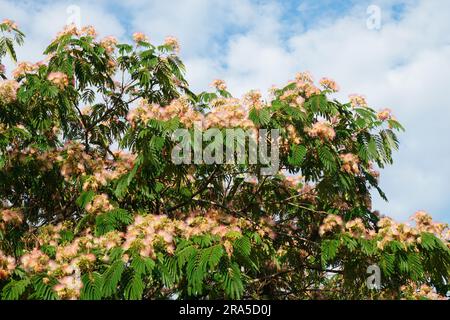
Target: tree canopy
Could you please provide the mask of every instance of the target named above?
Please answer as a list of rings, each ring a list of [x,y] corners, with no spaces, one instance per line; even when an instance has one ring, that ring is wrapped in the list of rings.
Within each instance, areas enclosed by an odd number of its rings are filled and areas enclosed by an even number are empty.
[[[393,162],[393,153],[400,144],[396,134],[404,129],[388,109],[377,111],[370,107],[363,96],[353,95],[344,103],[332,98],[339,88],[333,80],[324,77],[316,84],[309,73],[300,73],[285,85],[271,90],[268,98],[253,90],[240,99],[233,97],[222,80],[214,80],[212,92],[192,93],[185,78],[184,65],[178,56],[179,46],[176,38],[168,37],[162,45],[153,45],[143,33],[134,33],[132,44],[120,43],[113,37],[98,39],[94,28],[70,25],[60,32],[45,50],[45,60],[37,63],[17,62],[10,79],[1,61],[6,58],[17,61],[14,46],[23,44],[24,36],[13,21],[5,20],[0,25],[0,142],[0,299],[342,299],[441,299],[449,292],[450,241],[448,225],[434,222],[426,212],[416,211],[410,224],[396,222],[372,209],[371,191],[387,198],[379,186],[379,170]],[[264,164],[251,162],[247,156],[240,163],[174,163],[172,156],[177,143],[172,136],[178,129],[186,129],[193,141],[196,129],[204,132],[214,128],[226,138],[232,128],[246,129],[257,135],[262,129],[277,130],[279,170],[270,176],[260,173]],[[371,265],[379,274],[379,283],[372,288],[367,281]],[[225,138],[225,150],[231,147]]]

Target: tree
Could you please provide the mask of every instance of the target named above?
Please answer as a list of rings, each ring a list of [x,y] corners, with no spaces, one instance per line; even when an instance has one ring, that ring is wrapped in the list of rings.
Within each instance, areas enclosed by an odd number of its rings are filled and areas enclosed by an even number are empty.
[[[223,81],[214,80],[215,91],[193,94],[184,77],[184,67],[177,54],[179,47],[176,39],[168,37],[162,45],[154,46],[143,33],[133,34],[134,44],[120,44],[113,36],[98,40],[93,26],[80,29],[70,25],[60,32],[45,51],[46,59],[38,63],[20,62],[9,80],[2,64],[0,88],[0,279],[1,299],[120,299],[193,298],[352,299],[444,298],[448,290],[450,256],[448,225],[434,223],[426,212],[416,212],[413,225],[398,223],[371,210],[371,189],[386,197],[378,185],[378,173],[375,169],[392,163],[392,153],[399,147],[396,132],[404,129],[388,109],[377,112],[368,106],[364,97],[353,95],[346,104],[330,98],[339,88],[333,80],[324,78],[316,85],[309,73],[300,73],[284,87],[272,89],[270,99],[263,99],[259,91],[251,91],[241,99],[232,98]],[[241,140],[242,148],[276,141],[279,170],[271,175],[261,174],[263,165],[245,156],[237,163],[173,162],[173,151],[181,144],[173,136],[180,129],[186,129],[188,146],[195,145],[196,131],[204,133],[213,128],[221,134],[223,145],[211,141],[215,151],[234,150],[235,141],[226,138],[244,128],[256,138],[264,129],[273,130],[262,140]],[[0,24],[0,61],[7,55],[15,61],[14,44],[22,44],[23,35],[12,21],[6,20]],[[369,269],[380,272],[375,288],[367,283]],[[195,159],[195,147],[187,156]]]

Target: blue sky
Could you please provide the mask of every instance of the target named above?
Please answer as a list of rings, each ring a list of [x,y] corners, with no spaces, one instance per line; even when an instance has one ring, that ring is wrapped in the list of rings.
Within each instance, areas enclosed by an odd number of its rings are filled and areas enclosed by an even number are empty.
[[[309,71],[317,78],[328,76],[336,80],[342,89],[338,97],[344,99],[351,93],[363,93],[374,108],[390,107],[408,131],[400,136],[401,149],[395,156],[395,165],[382,171],[381,184],[391,202],[385,204],[379,197],[374,197],[375,209],[404,221],[417,210],[427,210],[438,220],[450,222],[450,143],[449,137],[450,97],[447,92],[450,81],[450,21],[446,15],[450,10],[450,1],[432,0],[373,0],[367,1],[323,0],[285,1],[263,0],[182,0],[178,1],[142,0],[120,1],[116,0],[82,1],[22,1],[0,0],[0,18],[13,18],[27,34],[27,44],[18,51],[20,60],[33,60],[41,53],[46,45],[73,14],[66,10],[72,5],[79,7],[81,23],[94,25],[102,36],[113,35],[128,41],[134,31],[145,32],[153,42],[162,41],[166,35],[176,36],[181,42],[181,54],[188,71],[187,76],[194,90],[200,91],[206,89],[214,78],[221,78],[227,81],[232,92],[239,96],[251,89],[260,89],[263,93],[274,84],[279,86],[293,77],[297,71]],[[367,23],[373,16],[367,11],[370,5],[379,9],[380,28],[370,28]]]

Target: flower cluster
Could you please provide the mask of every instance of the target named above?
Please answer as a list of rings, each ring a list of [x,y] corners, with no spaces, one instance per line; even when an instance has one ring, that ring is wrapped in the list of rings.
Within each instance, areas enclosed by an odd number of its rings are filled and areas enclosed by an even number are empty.
[[[296,144],[300,144],[301,140],[301,139],[295,127],[291,124],[286,127],[286,129],[288,134],[288,138],[291,143]]]
[[[258,234],[262,237],[268,236],[272,240],[276,238],[276,232],[274,231],[274,227],[277,223],[270,217],[261,217],[257,226],[256,227]]]
[[[92,170],[91,174],[86,179],[83,184],[83,190],[97,190],[101,186],[107,185],[107,183],[116,179],[128,172],[133,168],[136,157],[135,155],[121,151],[115,151],[114,154],[114,160],[97,157],[94,159],[94,163],[91,162],[91,166]]]
[[[251,91],[245,94],[243,99],[243,103],[244,105],[247,109],[251,109],[253,108],[257,110],[262,109],[265,105],[263,101],[262,102],[262,97],[260,91],[256,90],[251,90]]]
[[[319,232],[320,236],[324,236],[328,233],[339,231],[342,231],[343,229],[344,224],[342,219],[339,215],[331,214],[324,218],[324,219],[322,223],[319,228]]]
[[[332,91],[333,92],[337,92],[339,91],[339,87],[337,83],[333,80],[328,78],[322,78],[319,82],[321,86],[328,90]]]
[[[387,243],[396,240],[403,242],[408,245],[412,245],[418,240],[419,234],[419,230],[402,223],[397,223],[389,218],[382,218],[378,223],[378,227],[380,228],[378,234],[382,237],[377,243],[378,248],[383,249]]]
[[[431,218],[425,211],[418,211],[413,215],[411,219],[417,222],[415,228],[405,223],[398,223],[387,217],[381,218],[377,224],[378,231],[367,228],[361,218],[356,218],[347,222],[344,224],[341,217],[336,215],[331,214],[326,217],[319,229],[319,234],[322,236],[331,232],[345,232],[354,238],[376,239],[378,249],[383,250],[387,245],[393,241],[397,241],[403,244],[405,249],[409,246],[414,246],[422,242],[421,235],[423,232],[432,233],[445,242],[450,241],[448,224],[433,223]]]
[[[17,97],[17,92],[20,86],[18,82],[14,80],[2,80],[4,81],[0,81],[0,102],[4,103],[5,104],[11,103],[15,101]]]
[[[90,26],[86,26],[82,27],[81,32],[82,35],[89,36],[93,38],[97,37],[97,33],[96,29],[92,26],[88,25]]]
[[[227,89],[227,86],[224,80],[219,79],[215,79],[211,84],[211,86],[217,89],[223,91]]]
[[[114,152],[114,159],[106,158],[100,155],[89,154],[84,151],[84,147],[81,143],[70,142],[59,152],[49,153],[45,154],[46,158],[54,158],[61,163],[61,175],[68,181],[75,177],[78,179],[83,178],[83,191],[88,189],[97,190],[99,187],[104,186],[109,182],[118,178],[129,171],[133,167],[136,156],[122,151],[118,151]]]
[[[82,27],[80,30],[73,22],[72,24],[68,24],[64,26],[63,30],[59,32],[58,33],[56,37],[57,40],[63,38],[61,37],[70,36],[78,36],[76,37],[83,36],[89,36],[93,38],[97,37],[97,32],[93,26],[88,26]]]
[[[61,223],[60,223],[56,225],[49,225],[41,227],[39,231],[38,238],[38,243],[40,246],[45,245],[57,246],[61,238],[60,234],[62,231],[67,229],[67,226],[66,226]]]
[[[232,128],[241,127],[245,129],[254,128],[253,122],[248,119],[248,110],[239,99],[229,98],[216,98],[211,103],[213,108],[205,115],[195,110],[190,101],[184,97],[174,99],[168,106],[161,106],[157,104],[150,104],[144,99],[140,100],[137,107],[131,110],[127,115],[127,119],[134,128],[139,123],[145,124],[152,119],[162,121],[167,121],[177,117],[185,127],[190,128],[196,125],[204,129],[213,128]]]
[[[203,124],[203,128],[232,128],[241,127],[245,129],[254,128],[254,125],[252,121],[248,119],[248,111],[243,105],[239,99],[229,98],[218,98],[211,101],[213,107],[211,111],[205,117]]]
[[[80,254],[79,238],[71,244],[67,246],[58,247],[55,260],[50,259],[49,256],[44,253],[39,249],[35,248],[29,253],[23,255],[21,259],[21,266],[25,271],[33,274],[40,273],[46,273],[47,277],[43,278],[44,283],[49,283],[51,277],[56,279],[57,283],[52,288],[59,297],[63,299],[75,299],[79,297],[82,286],[80,267],[84,263],[93,263],[96,259],[95,255],[91,254]]]
[[[400,288],[400,289],[404,298],[405,299],[421,300],[425,299],[430,300],[447,300],[448,298],[444,296],[439,295],[434,288],[426,284],[423,284],[419,286],[413,282],[406,284]]]
[[[164,45],[170,47],[173,51],[178,52],[180,51],[180,46],[178,41],[177,38],[170,36],[169,36],[165,38]]]
[[[305,98],[299,94],[298,90],[288,89],[281,94],[279,98],[282,101],[287,103],[292,107],[296,108],[295,107],[299,108],[302,112],[307,112],[304,108]]]
[[[86,167],[93,162],[92,157],[88,154],[84,152],[85,147],[79,143],[71,143],[66,144],[64,152],[67,155],[64,157],[60,155],[56,159],[62,162],[60,173],[64,177],[67,182],[74,176],[82,176],[86,174]]]
[[[145,216],[137,216],[133,224],[129,226],[125,235],[125,241],[122,246],[125,250],[132,248],[138,250],[141,256],[150,257],[155,258],[155,246],[158,244],[163,246],[169,253],[173,253],[175,249],[173,240],[176,230],[176,225],[172,223],[172,221],[165,216],[153,215],[149,215]]]
[[[345,154],[341,154],[340,157],[342,164],[341,169],[345,172],[349,173],[350,174],[359,174],[360,170],[359,169],[359,162],[360,162],[359,158],[355,155],[351,153],[347,153]]]
[[[6,225],[10,224],[13,225],[18,225],[22,223],[23,221],[23,213],[18,209],[0,209],[0,230],[4,230]]]
[[[364,96],[359,95],[355,94],[353,94],[349,96],[351,106],[355,108],[358,107],[367,107],[368,105]]]
[[[23,255],[20,260],[21,263],[21,267],[26,271],[32,273],[38,273],[42,272],[48,268],[49,264],[50,258],[38,248],[34,248],[32,251]]]
[[[83,287],[83,283],[80,274],[66,276],[58,279],[58,283],[52,288],[60,298],[65,299],[73,300],[77,299],[80,295],[81,290]]]
[[[63,148],[59,148],[42,151],[32,147],[21,149],[23,150],[13,149],[9,152],[10,159],[21,163],[26,162],[27,157],[33,157],[36,162],[39,166],[39,170],[43,172],[57,168],[66,181],[76,180],[82,182],[82,188],[84,191],[89,190],[96,190],[130,171],[134,166],[136,155],[121,151],[115,151],[112,158],[94,152],[86,153],[83,145],[77,142],[69,142]],[[6,164],[8,168],[15,162],[11,161]]]
[[[444,241],[448,242],[449,238],[448,225],[439,223],[433,223],[431,218],[425,211],[418,211],[412,216],[412,220],[416,221],[416,226],[414,227],[404,223],[398,223],[387,217],[382,218],[378,223],[379,230],[378,234],[380,238],[377,244],[380,249],[384,248],[386,244],[394,240],[404,243],[406,246],[421,243],[421,233],[425,232],[432,233]]]
[[[62,31],[58,32],[56,38],[59,39],[65,36],[79,36],[80,34],[80,33],[76,25],[74,24],[67,24],[69,25],[65,25]]]
[[[242,236],[242,229],[252,227],[250,222],[244,219],[231,216],[216,210],[210,210],[206,212],[193,212],[183,219],[172,219],[164,215],[136,215],[134,221],[127,229],[125,233],[113,231],[98,237],[91,235],[89,228],[71,242],[63,242],[61,235],[67,228],[62,224],[42,228],[37,235],[38,241],[36,247],[22,255],[20,259],[20,267],[29,274],[45,274],[44,283],[53,282],[52,289],[61,299],[78,299],[83,286],[80,273],[92,270],[97,262],[106,263],[110,261],[111,249],[120,248],[124,250],[122,260],[127,263],[135,251],[144,257],[155,259],[157,252],[167,252],[172,255],[176,249],[176,243],[175,238],[189,239],[193,237],[208,234],[213,235],[223,246],[228,255],[233,255],[233,241]],[[5,256],[0,250],[0,279],[7,278],[16,267],[16,261],[11,257]],[[263,237],[267,236],[274,239],[275,233],[271,230],[275,223],[271,218],[262,218],[257,228],[257,232]],[[53,246],[56,251],[53,259],[39,248],[43,246]]]
[[[281,101],[288,102],[292,103],[298,95],[297,91],[295,90],[290,89],[285,91],[284,91],[282,95],[279,98]]]
[[[392,118],[392,111],[390,109],[386,108],[382,110],[377,114],[377,118],[382,121],[384,121],[388,120]]]
[[[375,235],[375,231],[371,230],[368,231],[365,226],[364,223],[361,218],[356,218],[353,220],[348,221],[345,225],[345,229],[352,237],[357,238],[363,237],[364,238],[370,238],[374,236]]]
[[[104,48],[106,52],[110,54],[113,53],[118,42],[116,38],[112,36],[107,36],[100,41],[100,46]]]
[[[299,194],[299,199],[309,203],[315,203],[317,199],[317,193],[316,188],[314,185],[306,183],[304,176],[295,175],[291,175],[287,176],[281,170],[278,175],[282,181],[283,185],[287,188],[292,189]]]
[[[99,194],[101,195],[96,195],[91,202],[86,205],[86,211],[90,214],[96,215],[107,212],[113,209],[115,209],[114,208],[109,201],[108,195],[104,194]]]
[[[305,132],[311,137],[318,137],[323,140],[327,140],[330,141],[334,139],[336,135],[336,134],[330,123],[326,121],[320,121],[313,124],[312,128],[305,128]]]
[[[136,32],[134,33],[133,34],[133,40],[136,42],[148,42],[149,40],[149,39],[144,33],[140,32]]]
[[[448,225],[443,223],[437,223],[432,221],[432,217],[426,212],[421,210],[415,213],[411,218],[411,220],[415,221],[416,227],[420,232],[426,232],[434,234],[443,240],[446,241],[450,240],[450,236],[449,229]]]
[[[304,181],[304,178],[301,176],[297,176],[289,175],[291,176],[286,176],[282,173],[280,173],[280,175],[283,181],[283,183],[287,188],[291,188],[297,190],[299,190]]]
[[[61,90],[68,86],[69,82],[68,77],[67,75],[61,72],[51,72],[48,76],[47,78],[50,82]]]
[[[12,75],[15,79],[17,79],[28,74],[32,74],[38,71],[38,70],[42,63],[18,62],[17,67],[13,70]]]
[[[311,96],[320,94],[320,89],[315,86],[314,83],[313,79],[310,73],[306,72],[296,74],[295,83],[298,90],[306,96],[304,97],[310,98]]]
[[[13,257],[5,255],[0,249],[0,280],[2,280],[8,278],[11,273],[16,267],[16,261]]]
[[[137,216],[133,224],[129,226],[125,235],[125,240],[122,246],[123,249],[128,250],[131,248],[138,250],[142,256],[154,258],[156,248],[160,246],[169,253],[173,253],[175,249],[174,238],[178,236],[189,239],[190,237],[209,233],[213,235],[219,236],[224,244],[228,240],[233,238],[233,233],[241,234],[241,227],[248,225],[246,221],[229,216],[217,211],[212,210],[203,215],[194,211],[186,220],[173,220],[164,215],[157,215]]]
[[[120,246],[123,235],[118,232],[111,232],[99,237],[94,237],[87,229],[83,235],[75,239],[69,243],[62,243],[60,233],[67,229],[62,224],[55,226],[48,226],[43,228],[38,235],[38,242],[40,246],[49,245],[55,247],[56,253],[53,260],[38,247],[23,255],[20,260],[22,269],[31,274],[45,274],[44,283],[50,283],[50,279],[55,279],[56,281],[52,288],[57,295],[63,299],[75,299],[79,297],[81,289],[83,285],[80,277],[82,271],[92,270],[97,260],[96,254],[102,256],[105,262],[109,259],[106,255],[110,249]]]
[[[18,30],[18,25],[13,21],[9,19],[4,19],[0,24],[7,26],[9,32],[10,31],[14,29]]]
[[[174,117],[178,117],[181,123],[188,127],[192,127],[194,123],[202,121],[202,115],[198,112],[194,110],[187,98],[182,97],[178,99],[174,99],[170,104],[164,107],[156,104],[149,104],[147,100],[143,99],[140,100],[138,106],[130,111],[127,116],[127,120],[134,126],[139,122],[145,124],[152,119],[163,121],[167,121],[173,119]]]

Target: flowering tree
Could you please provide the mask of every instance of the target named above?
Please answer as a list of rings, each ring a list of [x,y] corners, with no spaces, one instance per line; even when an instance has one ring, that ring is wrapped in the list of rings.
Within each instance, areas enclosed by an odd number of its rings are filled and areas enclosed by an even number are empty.
[[[392,153],[398,146],[396,133],[403,128],[388,109],[377,112],[370,108],[363,96],[353,95],[346,104],[329,97],[339,89],[334,81],[323,77],[317,87],[308,73],[300,73],[284,87],[272,89],[270,99],[263,99],[259,92],[253,91],[238,99],[232,97],[223,81],[214,81],[215,92],[191,93],[184,77],[184,67],[177,55],[179,48],[177,40],[169,36],[161,46],[152,45],[144,34],[134,33],[134,44],[119,44],[113,36],[98,41],[93,27],[66,26],[45,50],[46,60],[36,63],[20,62],[8,80],[4,66],[0,64],[0,162],[0,290],[2,299],[163,299],[203,298],[340,299],[360,298],[381,299],[443,298],[448,290],[450,256],[448,225],[434,223],[426,212],[417,212],[411,224],[398,223],[372,210],[370,191],[375,190],[385,197],[378,185],[378,169],[392,162]],[[279,171],[272,175],[261,175],[262,164],[250,162],[248,158],[238,163],[173,162],[173,152],[178,143],[172,136],[179,129],[186,129],[194,140],[195,130],[206,131],[212,128],[227,137],[230,128],[245,129],[256,135],[263,129],[277,129]],[[23,35],[11,20],[0,23],[0,59],[7,57],[16,60],[14,44],[22,44]],[[373,268],[376,282],[367,281]]]

